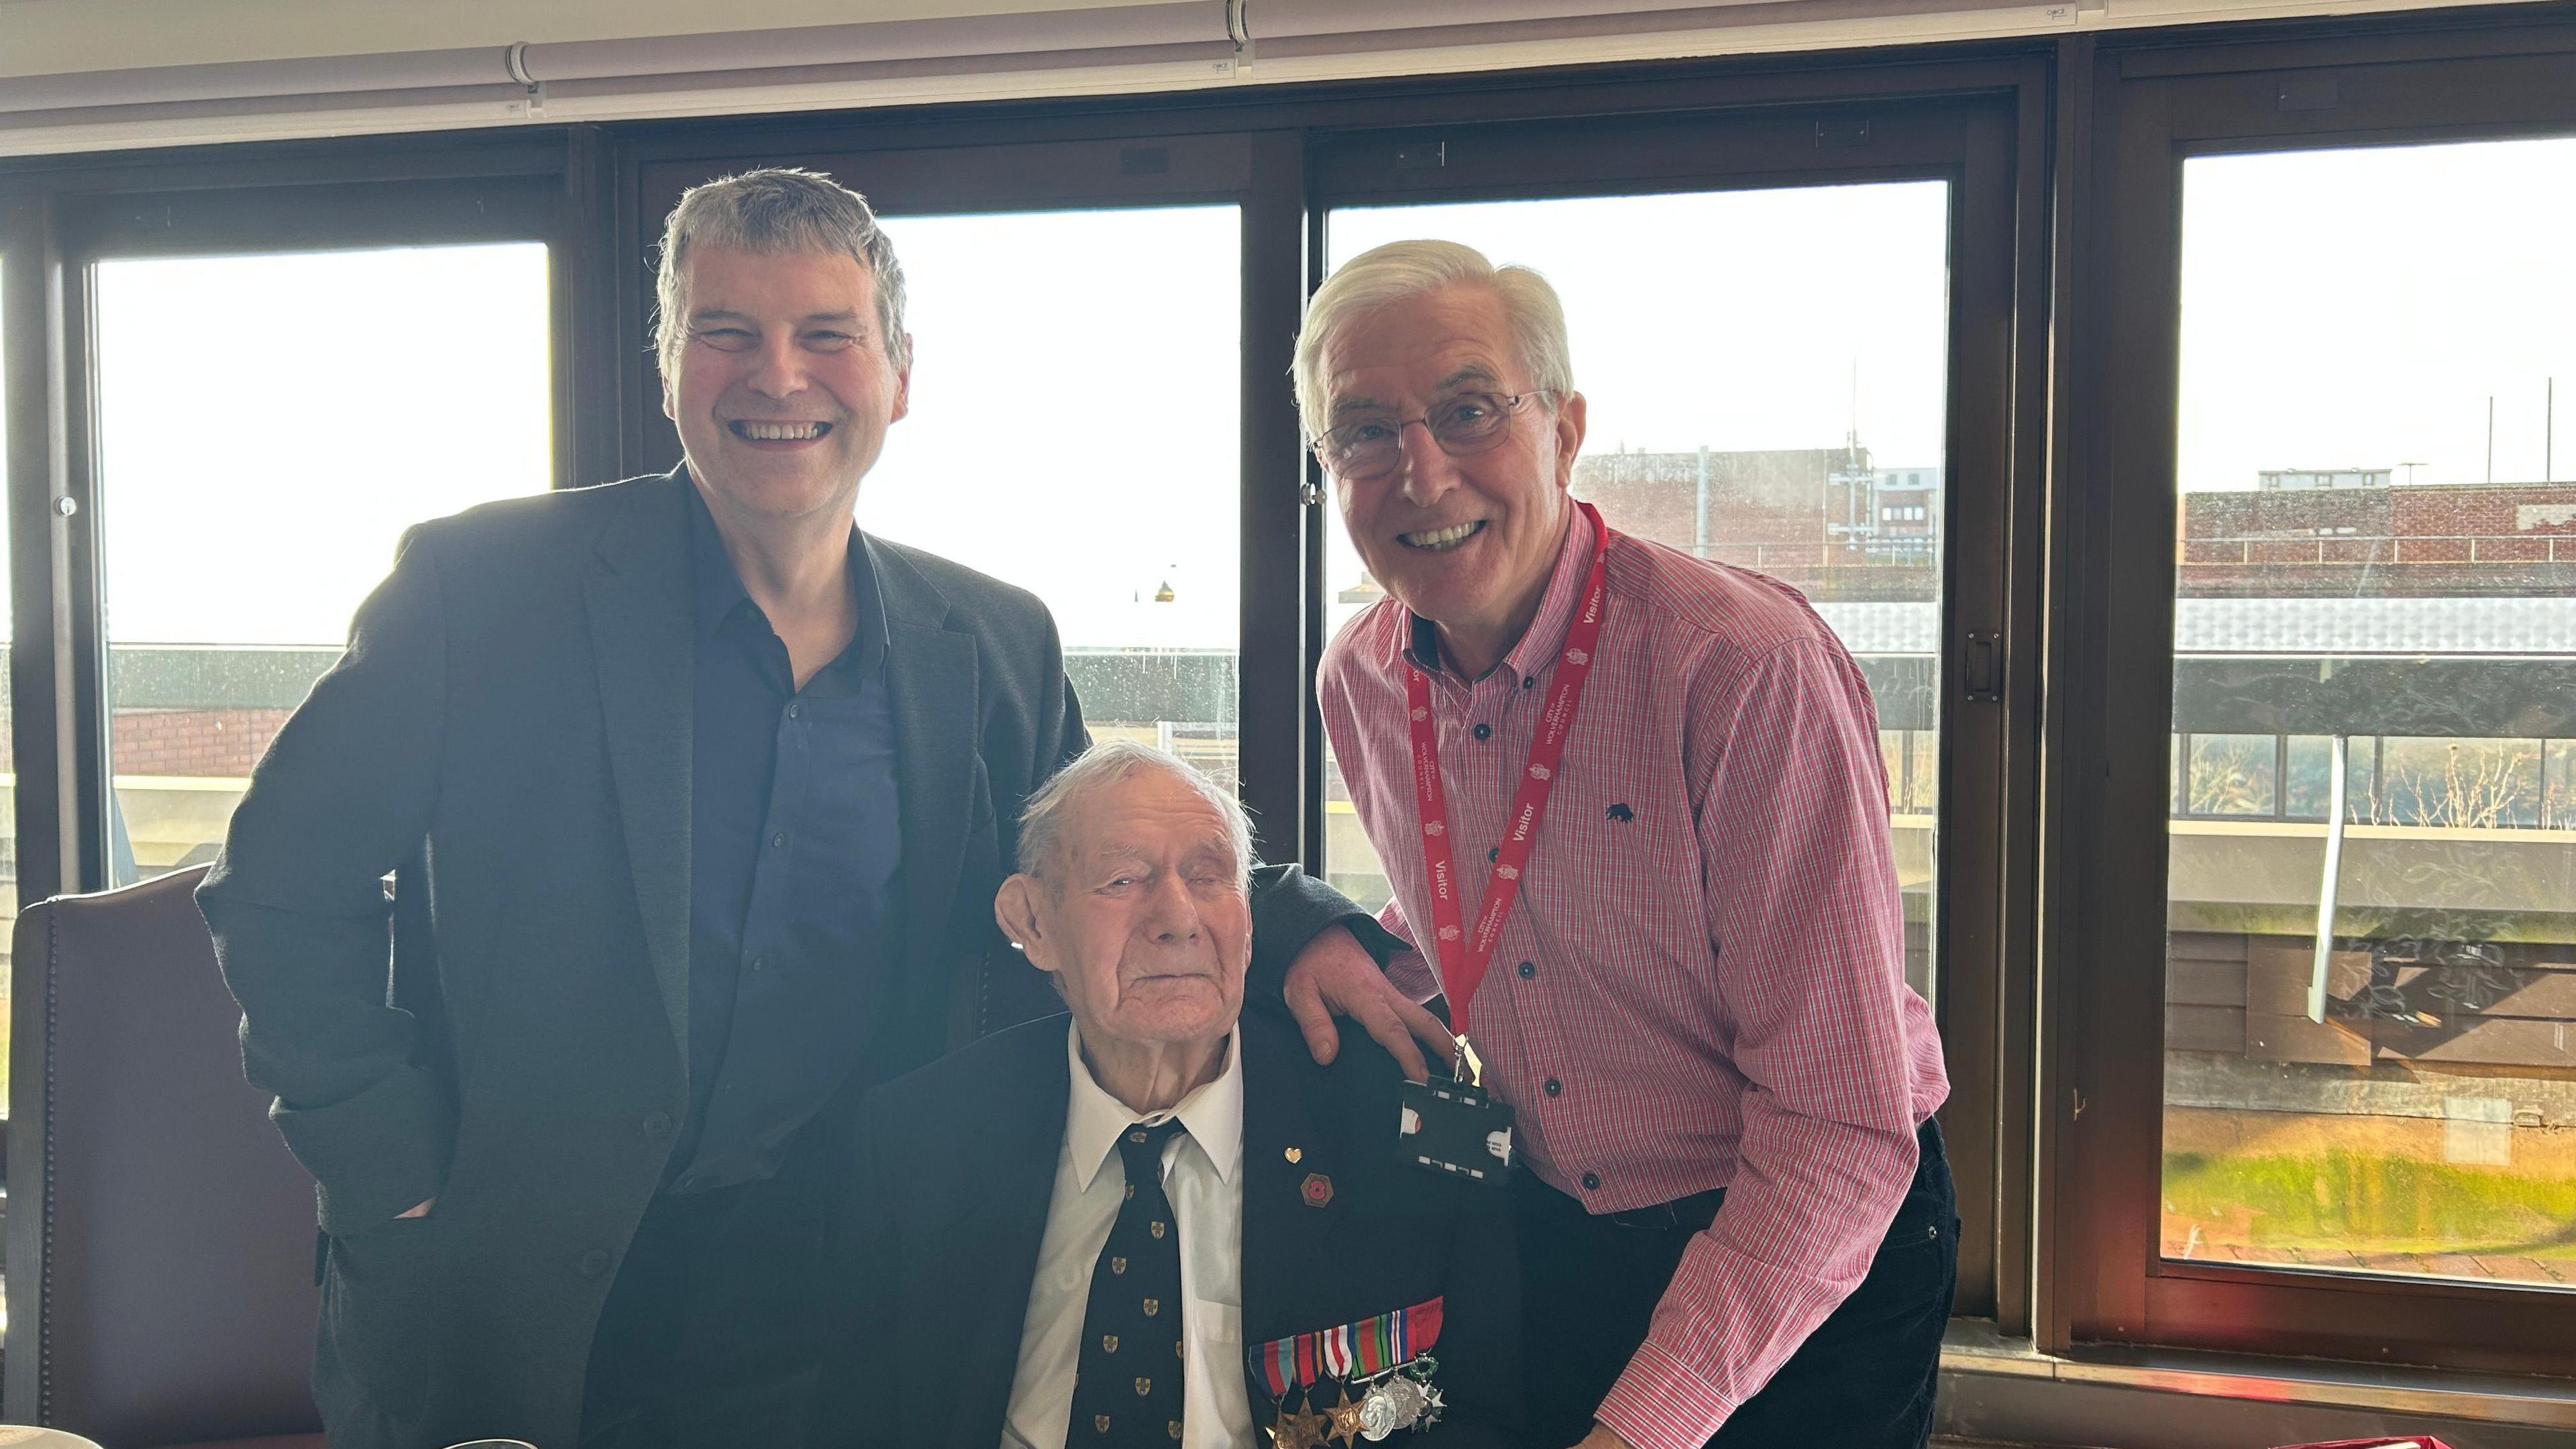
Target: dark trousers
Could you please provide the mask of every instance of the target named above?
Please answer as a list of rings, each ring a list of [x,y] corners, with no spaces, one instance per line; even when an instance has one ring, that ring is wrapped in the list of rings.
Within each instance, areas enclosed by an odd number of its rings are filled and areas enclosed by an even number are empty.
[[[1710,1440],[1710,1449],[1920,1449],[1929,1438],[1942,1339],[1955,1288],[1958,1223],[1953,1185],[1937,1126],[1928,1120],[1917,1133],[1922,1155],[1916,1176],[1862,1283]],[[1645,1337],[1652,1314],[1692,1237],[1716,1215],[1722,1190],[1642,1212],[1597,1216],[1524,1171],[1515,1175],[1523,1274],[1525,1373],[1532,1449],[1566,1449],[1591,1431],[1594,1412]]]
[[[796,1174],[778,1178],[696,1194],[659,1196],[649,1208],[619,1270],[595,1335],[585,1393],[580,1449],[801,1449],[810,1433],[812,1392],[823,1335],[823,1247],[829,1204],[822,1179]]]

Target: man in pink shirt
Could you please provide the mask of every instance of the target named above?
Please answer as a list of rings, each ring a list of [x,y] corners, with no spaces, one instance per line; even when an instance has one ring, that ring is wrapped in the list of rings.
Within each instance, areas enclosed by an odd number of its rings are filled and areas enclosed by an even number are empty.
[[[1335,1013],[1375,1022],[1438,993],[1481,1053],[1484,1086],[1514,1113],[1530,1421],[1540,1447],[1920,1446],[1929,1437],[1941,1336],[1955,1283],[1956,1205],[1933,1114],[1948,1088],[1930,1008],[1903,981],[1903,933],[1874,710],[1857,666],[1801,596],[1778,581],[1621,534],[1567,492],[1586,422],[1557,297],[1542,277],[1449,242],[1385,245],[1350,262],[1313,297],[1295,364],[1300,407],[1356,548],[1389,596],[1353,621],[1326,650],[1317,693],[1357,811],[1390,876],[1385,971],[1302,963],[1285,988],[1320,1057],[1330,1053]]]

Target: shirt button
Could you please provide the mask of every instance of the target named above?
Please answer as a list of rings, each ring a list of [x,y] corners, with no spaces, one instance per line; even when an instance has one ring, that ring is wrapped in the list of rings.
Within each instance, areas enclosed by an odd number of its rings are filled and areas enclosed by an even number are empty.
[[[789,719],[799,718],[801,705],[797,703],[792,703],[786,707],[786,714]]]
[[[646,1115],[642,1123],[642,1130],[649,1139],[658,1141],[671,1131],[673,1124],[673,1117],[667,1112],[656,1110]]]
[[[765,956],[755,956],[750,963],[750,969],[756,973],[765,969]]]
[[[769,842],[772,848],[783,848],[787,840],[785,832],[778,832],[773,834]]]
[[[1543,1090],[1548,1097],[1555,1097],[1561,1095],[1564,1087],[1559,1079],[1549,1078],[1543,1084]]]
[[[1488,849],[1487,855],[1488,861],[1492,862],[1498,859],[1499,850],[1497,846]]]
[[[1521,961],[1517,967],[1517,974],[1524,980],[1533,979],[1538,972],[1534,962],[1528,961]]]
[[[605,1250],[596,1248],[584,1254],[579,1261],[578,1269],[582,1276],[596,1278],[606,1273],[611,1263],[611,1255]]]
[[[1535,676],[1524,678],[1523,685],[1524,689],[1534,689],[1537,685],[1538,681]]]
[[[1601,1178],[1597,1172],[1585,1172],[1580,1179],[1581,1186],[1587,1190],[1597,1190],[1601,1185]]]
[[[1473,729],[1474,737],[1480,741],[1489,739],[1492,733],[1492,729],[1489,723],[1477,723]]]

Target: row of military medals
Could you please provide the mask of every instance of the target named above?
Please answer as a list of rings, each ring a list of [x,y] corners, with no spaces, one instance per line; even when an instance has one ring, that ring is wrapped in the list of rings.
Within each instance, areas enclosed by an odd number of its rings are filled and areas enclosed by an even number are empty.
[[[1348,1449],[1357,1438],[1378,1443],[1407,1428],[1428,1428],[1438,1420],[1444,1406],[1440,1391],[1430,1382],[1438,1361],[1427,1353],[1371,1378],[1341,1382],[1337,1403],[1322,1406],[1317,1400],[1322,1382],[1291,1393],[1304,1395],[1306,1408],[1292,1411],[1283,1398],[1271,1434],[1275,1449],[1315,1449],[1334,1441]],[[1350,1397],[1354,1386],[1364,1390],[1356,1402]]]

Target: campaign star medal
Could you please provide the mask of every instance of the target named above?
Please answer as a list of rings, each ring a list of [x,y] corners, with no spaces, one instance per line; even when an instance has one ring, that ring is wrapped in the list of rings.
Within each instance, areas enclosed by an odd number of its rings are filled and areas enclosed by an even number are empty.
[[[1306,1411],[1290,1412],[1283,1407],[1272,1431],[1275,1449],[1320,1449],[1331,1426],[1331,1420],[1325,1415]]]
[[[1347,1449],[1362,1431],[1362,1404],[1353,1402],[1349,1396],[1348,1388],[1345,1384],[1341,1389],[1339,1401],[1328,1410],[1332,1437],[1340,1440]]]

